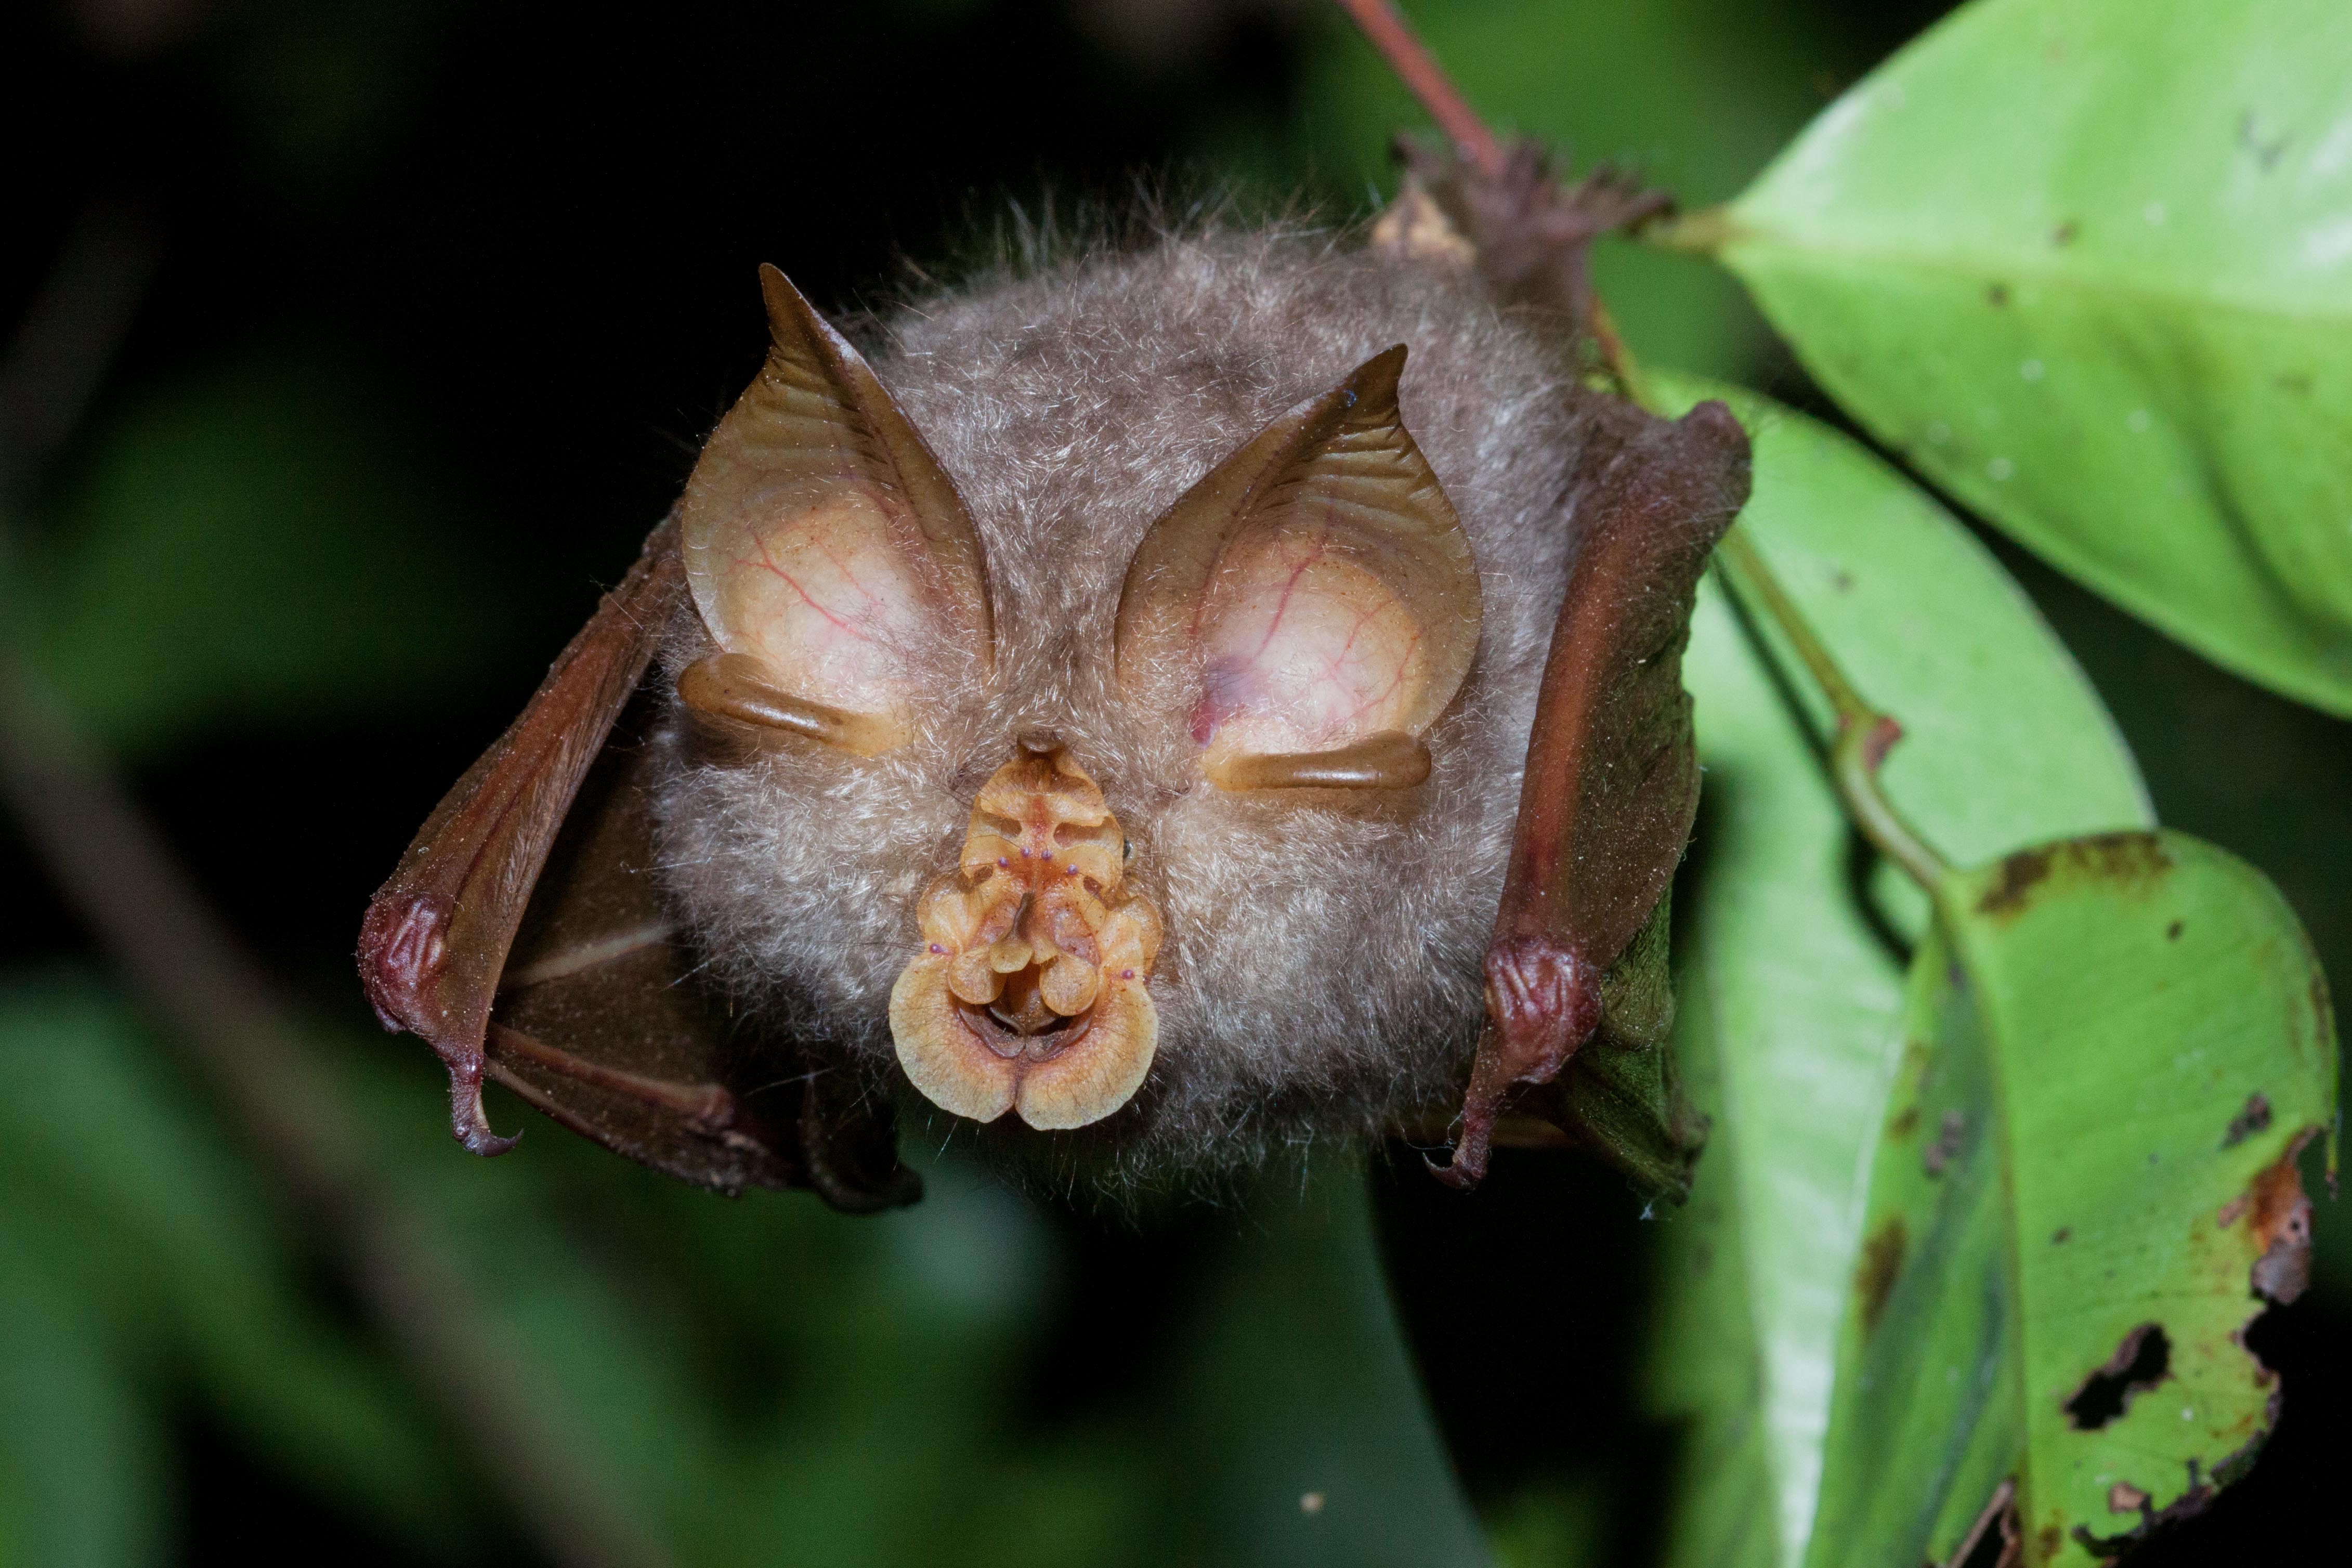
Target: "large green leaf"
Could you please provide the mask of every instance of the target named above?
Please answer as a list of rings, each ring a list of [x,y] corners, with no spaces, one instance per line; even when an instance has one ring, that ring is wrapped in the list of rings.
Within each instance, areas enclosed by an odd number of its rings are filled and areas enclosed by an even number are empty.
[[[2028,1563],[2088,1563],[2112,1554],[2170,1509],[2191,1509],[2250,1461],[2275,1416],[2276,1384],[2242,1342],[2256,1290],[2292,1294],[2305,1226],[2293,1155],[2334,1121],[2336,1058],[2325,985],[2293,914],[2257,871],[2182,835],[2134,833],[2059,841],[1948,878],[1938,895],[1940,927],[1913,967],[1905,1068],[1874,1156],[1865,1236],[1844,1315],[1818,1531],[1806,1562],[1822,1568],[1948,1560],[2012,1475]]]
[[[1856,843],[1829,791],[1815,750],[1818,731],[1793,711],[1712,584],[1702,595],[1685,664],[1707,775],[1685,940],[1679,1051],[1693,1090],[1716,1121],[1688,1211],[1671,1227],[1653,1383],[1659,1406],[1693,1421],[1673,1527],[1672,1563],[1795,1563],[1811,1538],[1825,1459],[1836,1345],[1861,1240],[1868,1155],[1901,1053],[1902,955],[1858,887]],[[2145,826],[2150,816],[2134,769],[2093,695],[2047,627],[1971,536],[1931,500],[1852,442],[1756,396],[1663,375],[1654,387],[1677,407],[1704,395],[1728,395],[1756,439],[1756,490],[1740,523],[1870,699],[1913,726],[1887,768],[1889,787],[1934,837],[1986,857],[2054,835]]]
[[[2335,712],[2352,713],[2352,6],[2329,0],[1977,0],[1829,108],[1729,210],[1718,251],[1816,376],[1882,440],[2063,570],[2238,672]]]

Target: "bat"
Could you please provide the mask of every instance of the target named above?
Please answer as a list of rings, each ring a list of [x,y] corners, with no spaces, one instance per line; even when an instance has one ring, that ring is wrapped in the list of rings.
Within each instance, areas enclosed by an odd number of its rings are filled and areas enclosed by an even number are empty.
[[[358,963],[381,1020],[426,1038],[449,1069],[456,1136],[477,1153],[501,1152],[480,1098],[492,1079],[562,1123],[661,1171],[716,1188],[804,1187],[849,1212],[909,1202],[919,1187],[895,1154],[897,1117],[976,1142],[1013,1165],[1102,1186],[1234,1171],[1306,1138],[1452,1135],[1441,1178],[1475,1185],[1496,1141],[1583,1142],[1655,1190],[1680,1191],[1705,1130],[1679,1095],[1665,1044],[1667,889],[1690,833],[1699,784],[1679,665],[1698,571],[1748,492],[1747,441],[1720,404],[1658,419],[1595,382],[1585,256],[1592,237],[1658,205],[1605,174],[1567,187],[1525,146],[1492,174],[1444,153],[1414,152],[1400,199],[1366,230],[1186,227],[1009,263],[844,337],[773,267],[761,269],[772,347],[758,377],[713,430],[676,506],[516,721],[436,808],[367,910]]]

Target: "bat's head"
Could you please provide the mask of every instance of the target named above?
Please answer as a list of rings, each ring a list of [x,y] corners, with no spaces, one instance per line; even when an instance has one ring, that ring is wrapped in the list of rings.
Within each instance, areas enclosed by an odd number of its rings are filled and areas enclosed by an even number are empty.
[[[904,337],[883,378],[771,268],[761,273],[774,343],[760,376],[716,429],[688,486],[678,519],[692,607],[665,647],[677,700],[670,773],[657,804],[668,883],[712,961],[755,1011],[887,1068],[952,1116],[1057,1131],[1097,1125],[1136,1144],[1317,1126],[1318,1100],[1360,1123],[1439,1103],[1457,1089],[1478,1006],[1477,956],[1496,904],[1541,639],[1544,592],[1507,588],[1503,626],[1486,609],[1474,540],[1400,410],[1404,345],[1356,353],[1299,388],[1327,342],[1266,364],[1265,321],[1221,348],[1214,309],[1133,364],[1107,364],[1102,314],[1065,294]],[[1428,399],[1447,440],[1468,454],[1518,412],[1484,385],[1434,389]],[[1559,391],[1528,369],[1515,390],[1530,405]]]

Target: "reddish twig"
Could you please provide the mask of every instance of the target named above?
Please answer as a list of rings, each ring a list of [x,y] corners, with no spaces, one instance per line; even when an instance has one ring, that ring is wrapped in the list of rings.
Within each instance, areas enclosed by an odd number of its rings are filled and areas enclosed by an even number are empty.
[[[1483,174],[1495,179],[1504,172],[1504,154],[1499,142],[1468,103],[1391,0],[1334,0],[1351,19],[1462,153]]]

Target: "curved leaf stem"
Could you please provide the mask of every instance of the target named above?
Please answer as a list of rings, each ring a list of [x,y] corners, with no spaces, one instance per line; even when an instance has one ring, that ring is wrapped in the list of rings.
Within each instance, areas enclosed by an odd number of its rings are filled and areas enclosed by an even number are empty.
[[[1717,564],[1731,592],[1751,613],[1775,626],[1832,707],[1835,727],[1827,759],[1832,783],[1855,825],[1876,849],[1895,862],[1925,889],[1932,892],[1952,868],[1906,818],[1882,787],[1878,773],[1887,752],[1904,733],[1898,721],[1871,706],[1856,690],[1745,532],[1736,526],[1717,546]]]

